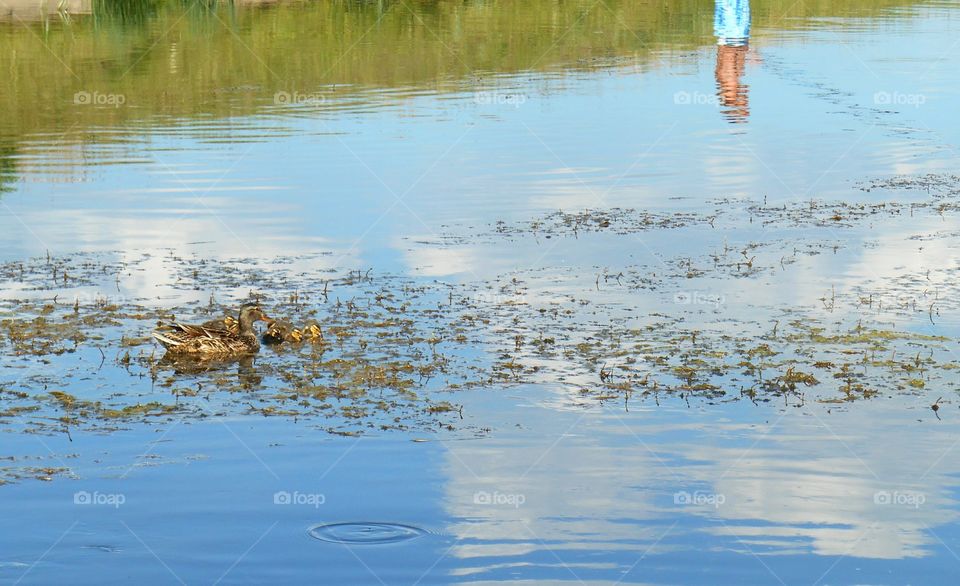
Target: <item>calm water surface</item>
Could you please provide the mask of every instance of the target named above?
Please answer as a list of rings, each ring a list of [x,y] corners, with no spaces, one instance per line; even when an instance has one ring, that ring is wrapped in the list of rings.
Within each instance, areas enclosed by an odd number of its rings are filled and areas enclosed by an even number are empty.
[[[960,576],[960,420],[956,376],[958,218],[955,208],[911,208],[862,216],[838,205],[949,202],[957,190],[960,3],[952,1],[712,2],[287,2],[202,6],[187,2],[77,3],[61,14],[0,0],[0,221],[0,258],[5,264],[2,319],[17,319],[23,299],[55,304],[54,315],[102,300],[199,319],[210,296],[231,307],[254,290],[278,304],[296,289],[323,324],[364,284],[342,283],[322,297],[323,282],[360,273],[388,279],[397,295],[423,287],[414,327],[444,335],[427,310],[455,314],[455,294],[490,310],[452,364],[520,364],[532,376],[468,387],[426,383],[417,393],[459,408],[432,419],[387,410],[354,428],[345,410],[328,423],[254,407],[284,392],[281,372],[302,370],[289,356],[265,351],[256,368],[278,368],[240,393],[176,395],[203,417],[160,417],[95,429],[64,421],[55,400],[33,415],[10,411],[14,395],[2,394],[0,583],[296,583],[425,584],[514,582],[616,584],[951,584]],[[859,374],[824,375],[829,388],[749,400],[742,381],[728,380],[722,394],[638,392],[592,392],[633,355],[683,355],[675,340],[624,344],[624,353],[591,354],[590,346],[655,325],[657,316],[714,341],[719,356],[733,338],[772,341],[794,321],[823,324],[828,332],[860,331],[865,326],[914,335],[895,348],[876,344],[836,353],[908,360],[900,381],[849,399]],[[116,322],[111,344],[79,343],[76,352],[25,359],[1,337],[0,389],[44,397],[53,388],[83,399],[137,405],[172,395],[120,358],[120,346],[156,325],[146,317]],[[30,285],[15,268],[49,256],[125,266],[91,282]],[[614,230],[571,230],[551,213],[614,213]],[[617,224],[617,209],[665,218],[702,218],[654,227]],[[243,268],[235,281],[199,281],[199,262]],[[176,373],[172,386],[218,388],[203,375]],[[520,330],[526,347],[562,344],[570,351],[521,354]],[[928,350],[949,365],[937,374],[922,368]],[[829,208],[836,220],[807,223],[801,214]]]

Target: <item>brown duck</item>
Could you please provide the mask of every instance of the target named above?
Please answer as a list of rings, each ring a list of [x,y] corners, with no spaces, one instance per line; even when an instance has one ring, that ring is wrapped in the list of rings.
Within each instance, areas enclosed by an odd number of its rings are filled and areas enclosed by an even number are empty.
[[[220,328],[178,323],[174,323],[157,328],[153,333],[153,337],[163,345],[169,353],[200,356],[222,356],[255,353],[259,351],[260,344],[253,326],[255,321],[270,321],[257,303],[248,303],[241,306],[237,321],[238,327],[236,333],[229,331],[226,323]]]

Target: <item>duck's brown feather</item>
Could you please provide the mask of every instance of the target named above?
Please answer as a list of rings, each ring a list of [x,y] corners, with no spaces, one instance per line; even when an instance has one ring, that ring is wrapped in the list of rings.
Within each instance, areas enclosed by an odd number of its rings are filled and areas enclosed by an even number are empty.
[[[174,323],[154,330],[153,337],[166,348],[168,352],[213,355],[223,355],[256,352],[259,348],[256,338],[251,336],[242,336],[224,329],[219,329],[193,324]]]

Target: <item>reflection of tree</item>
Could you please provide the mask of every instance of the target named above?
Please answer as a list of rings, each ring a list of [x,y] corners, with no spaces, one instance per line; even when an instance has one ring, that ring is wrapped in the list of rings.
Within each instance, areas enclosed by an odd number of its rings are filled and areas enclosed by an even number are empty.
[[[107,22],[123,24],[142,24],[156,15],[162,0],[93,0],[92,7],[92,12],[95,20],[99,25]]]
[[[475,88],[475,70],[504,75],[528,70],[532,64],[539,70],[592,68],[593,59],[627,58],[652,65],[660,62],[660,50],[674,46],[684,49],[700,46],[706,24],[703,1],[675,0],[666,11],[660,3],[605,0],[603,9],[584,12],[582,2],[492,0],[459,2],[401,2],[397,0],[320,2],[272,2],[268,0],[70,0],[70,19],[40,22],[40,10],[0,11],[0,21],[18,25],[5,28],[0,60],[4,86],[17,91],[0,91],[0,112],[4,112],[5,134],[18,139],[35,133],[62,135],[67,128],[118,128],[128,123],[197,116],[232,117],[274,105],[276,91],[324,92],[335,86],[337,102],[353,88],[425,86],[440,91]],[[807,19],[853,15],[866,18],[885,8],[918,4],[916,0],[843,0],[799,2],[754,0],[756,27],[806,27]],[[123,95],[127,108],[78,107],[74,100],[79,91]],[[469,60],[448,48],[469,46]],[[97,132],[98,140],[107,141],[114,134]],[[728,0],[733,9],[724,14],[736,14],[737,0]],[[28,4],[36,0],[16,0],[12,5]],[[82,81],[67,72],[82,73]],[[45,96],[40,108],[35,96]]]
[[[15,148],[10,146],[0,146],[0,194],[14,190],[12,185],[16,180],[16,170],[14,160],[14,156],[16,152]]]

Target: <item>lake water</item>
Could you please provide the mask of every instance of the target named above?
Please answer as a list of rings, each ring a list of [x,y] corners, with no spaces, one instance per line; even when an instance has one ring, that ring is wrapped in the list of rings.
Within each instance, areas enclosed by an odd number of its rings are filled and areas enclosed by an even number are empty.
[[[960,335],[960,179],[957,175],[960,1],[673,1],[299,2],[83,1],[44,7],[28,0],[0,0],[0,428],[0,584],[180,583],[483,584],[952,584],[960,574],[960,404],[956,337]],[[231,312],[252,297],[273,317],[321,324],[326,341],[262,349],[255,360],[192,364],[168,361],[149,336],[158,321],[202,322]]]

